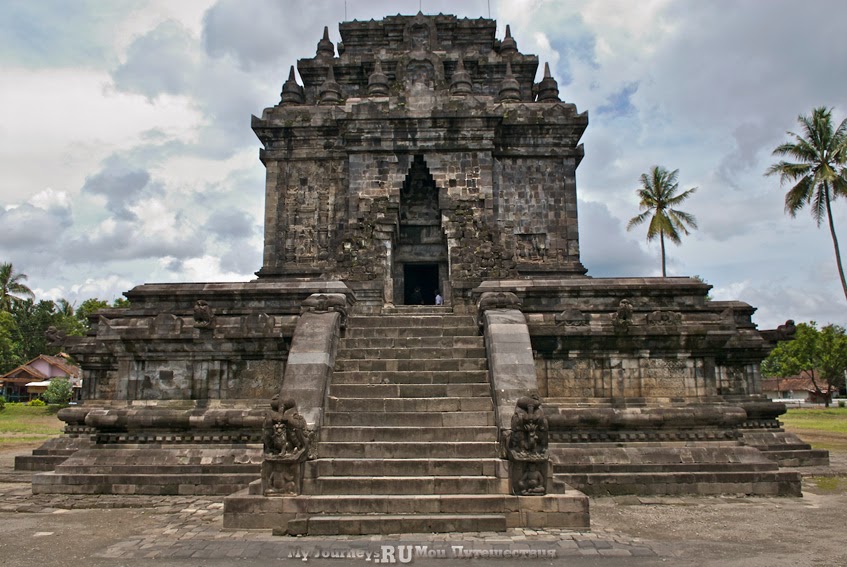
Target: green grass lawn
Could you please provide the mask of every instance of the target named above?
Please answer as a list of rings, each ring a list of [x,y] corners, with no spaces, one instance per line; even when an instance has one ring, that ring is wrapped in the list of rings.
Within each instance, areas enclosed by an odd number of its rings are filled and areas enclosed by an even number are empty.
[[[787,413],[779,418],[788,426],[804,429],[811,429],[833,433],[842,433],[847,435],[847,408],[836,408],[825,409],[789,409]]]
[[[785,414],[779,418],[784,424],[786,430],[795,433],[815,448],[847,453],[847,408],[834,407],[827,409],[791,409]]]
[[[62,432],[64,425],[48,407],[33,407],[22,404],[7,403],[4,410],[0,410],[0,444],[45,440]]]

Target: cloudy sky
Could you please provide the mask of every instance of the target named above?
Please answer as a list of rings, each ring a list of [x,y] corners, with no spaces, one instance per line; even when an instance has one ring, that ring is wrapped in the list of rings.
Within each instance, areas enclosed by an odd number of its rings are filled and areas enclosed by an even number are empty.
[[[743,300],[759,308],[754,320],[765,329],[789,319],[847,324],[847,302],[841,293],[828,229],[818,229],[806,210],[792,220],[783,211],[784,187],[762,174],[774,160],[770,153],[796,126],[796,118],[817,106],[833,107],[837,122],[847,115],[847,42],[842,40],[847,4],[840,0],[710,0],[569,0],[371,0],[4,0],[0,12],[0,261],[12,261],[40,298],[110,299],[143,282],[249,280],[261,265],[264,169],[258,159],[259,143],[250,129],[250,115],[278,102],[280,87],[296,58],[312,57],[325,24],[337,43],[339,21],[418,12],[497,18],[499,38],[509,23],[520,50],[549,61],[563,98],[591,116],[578,181],[582,260],[592,277],[661,275],[658,244],[644,241],[645,229],[625,230],[627,220],[638,213],[636,191],[640,174],[656,164],[679,170],[680,187],[699,187],[684,209],[696,215],[700,229],[668,251],[668,275],[698,275],[714,286],[712,298]],[[836,230],[847,248],[847,201],[835,202]]]

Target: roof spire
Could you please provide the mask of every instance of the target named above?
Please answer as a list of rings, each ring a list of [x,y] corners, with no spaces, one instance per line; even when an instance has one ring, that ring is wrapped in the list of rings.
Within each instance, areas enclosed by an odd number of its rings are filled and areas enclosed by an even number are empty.
[[[510,56],[516,54],[518,51],[516,41],[512,37],[509,24],[506,27],[505,36],[501,43],[500,50],[500,56]]]
[[[383,73],[380,60],[378,58],[375,63],[374,69],[368,80],[368,97],[375,97],[388,96],[389,92],[389,86],[388,77]]]
[[[497,99],[500,102],[505,102],[520,101],[521,97],[520,86],[512,71],[511,63],[509,60],[507,63],[506,75],[501,84]]]
[[[325,26],[322,39],[318,42],[316,56],[320,56],[325,55],[325,56],[334,57],[335,53],[335,48],[333,44],[329,38],[328,26]]]
[[[336,104],[342,102],[342,93],[340,85],[335,81],[333,66],[329,64],[326,78],[321,86],[319,95],[320,97],[320,104]]]
[[[305,101],[304,88],[298,84],[296,80],[294,66],[291,65],[288,80],[283,83],[281,95],[281,104],[303,104]]]
[[[560,101],[557,81],[552,76],[550,72],[549,63],[545,63],[544,74],[543,78],[540,83],[535,85],[535,89],[537,93],[537,102],[547,102]]]
[[[452,76],[450,87],[451,94],[456,95],[465,95],[472,94],[473,86],[470,74],[466,71],[463,62],[463,58],[459,55],[457,66]]]

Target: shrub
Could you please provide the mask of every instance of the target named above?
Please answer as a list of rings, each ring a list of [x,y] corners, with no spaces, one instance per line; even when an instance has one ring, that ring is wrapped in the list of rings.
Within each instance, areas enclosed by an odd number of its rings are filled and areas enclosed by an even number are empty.
[[[51,380],[49,385],[43,395],[44,400],[49,404],[66,405],[70,400],[72,396],[72,386],[68,380],[64,378],[55,378]]]
[[[2,396],[0,396],[0,411],[2,411],[5,407],[6,401],[4,397]]]
[[[845,408],[845,400],[839,400],[838,403],[838,407],[841,408]]]
[[[48,405],[44,401],[38,398],[31,400],[27,405],[35,407],[42,407]]]

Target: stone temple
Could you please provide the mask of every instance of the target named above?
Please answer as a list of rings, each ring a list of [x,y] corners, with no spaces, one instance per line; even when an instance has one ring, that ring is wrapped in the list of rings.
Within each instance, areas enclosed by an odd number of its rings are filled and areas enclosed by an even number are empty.
[[[776,342],[791,335],[792,325],[760,332],[750,320],[755,308],[741,302],[708,300],[710,286],[695,278],[591,278],[580,260],[575,172],[584,154],[579,141],[588,123],[545,68],[538,83],[539,58],[521,53],[508,28],[499,40],[495,20],[416,15],[340,24],[341,43],[333,45],[325,32],[314,57],[301,59],[283,84],[280,101],[252,120],[267,173],[263,264],[254,281],[239,283],[144,284],[126,293],[130,307],[99,311],[89,336],[64,341],[83,368],[85,403],[61,411],[66,433],[18,462],[17,467],[45,471],[33,476],[34,493],[224,494],[226,527],[265,528],[284,535],[501,530],[519,526],[588,527],[588,495],[700,494],[800,495],[800,474],[779,467],[826,463],[829,456],[783,431],[777,418],[786,408],[761,396],[759,364]]]

